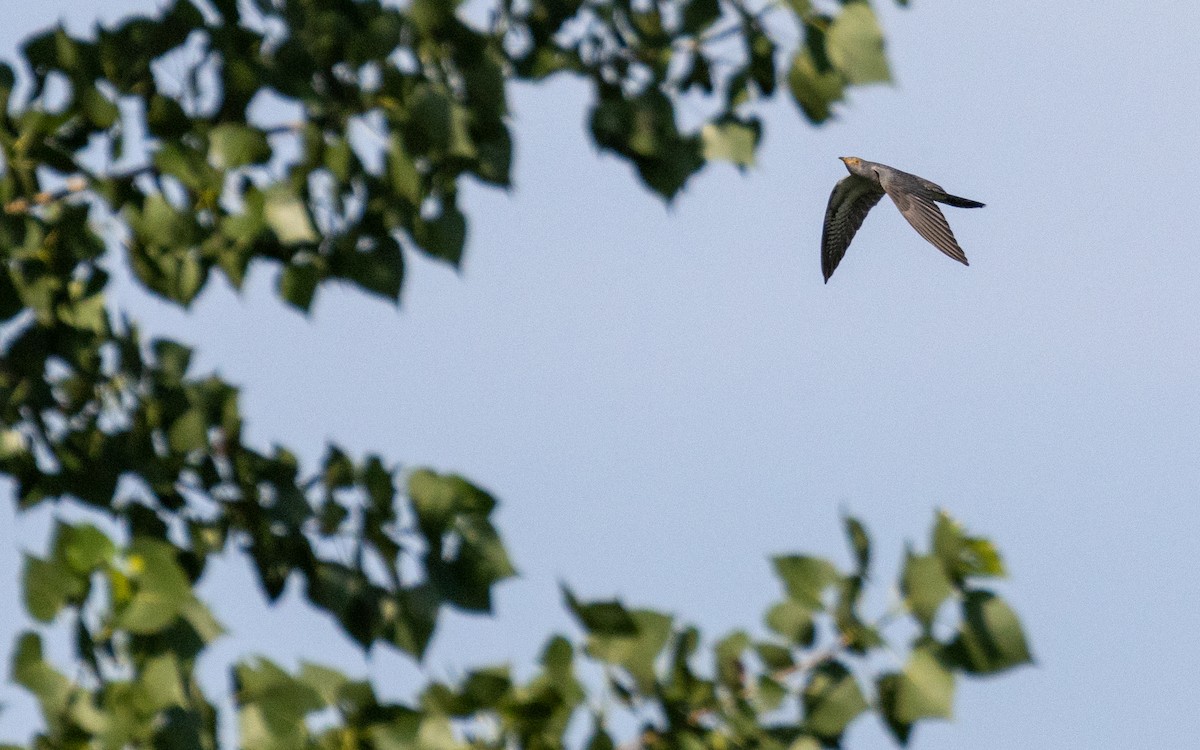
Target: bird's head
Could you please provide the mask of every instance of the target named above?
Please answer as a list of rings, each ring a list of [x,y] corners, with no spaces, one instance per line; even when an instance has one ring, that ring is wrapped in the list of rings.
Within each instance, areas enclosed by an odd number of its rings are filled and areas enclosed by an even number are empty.
[[[849,156],[851,157],[839,157],[851,174],[861,174],[865,167],[865,162],[858,157]]]

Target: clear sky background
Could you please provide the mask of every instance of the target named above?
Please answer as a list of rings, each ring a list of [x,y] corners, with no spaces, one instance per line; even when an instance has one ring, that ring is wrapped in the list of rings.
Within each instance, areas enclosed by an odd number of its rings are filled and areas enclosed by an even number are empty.
[[[531,663],[546,634],[574,628],[558,602],[560,578],[586,597],[616,596],[697,622],[711,639],[734,627],[758,628],[762,611],[779,593],[767,556],[799,550],[848,561],[838,519],[842,505],[865,521],[877,542],[877,581],[892,581],[906,539],[921,542],[939,505],[1001,546],[1012,576],[1003,589],[1024,619],[1039,665],[995,678],[960,682],[954,723],[921,725],[913,744],[920,749],[1192,747],[1200,733],[1200,577],[1200,279],[1197,128],[1200,123],[1200,12],[1193,1],[1155,0],[1135,6],[1081,1],[974,3],[922,0],[906,11],[878,1],[897,85],[854,92],[835,123],[811,129],[786,99],[768,106],[760,166],[744,177],[725,165],[708,169],[669,210],[639,186],[627,165],[594,150],[584,132],[587,88],[570,79],[513,88],[516,187],[510,194],[468,185],[469,248],[462,272],[413,258],[401,311],[349,290],[322,290],[310,320],[287,309],[273,296],[274,271],[260,266],[241,296],[212,284],[189,315],[150,299],[123,276],[111,297],[152,331],[196,344],[199,365],[242,385],[249,440],[263,447],[280,438],[315,460],[329,440],[406,462],[462,472],[502,499],[498,522],[523,576],[500,587],[495,618],[448,616],[422,669],[384,648],[365,661],[324,617],[306,612],[294,592],[272,611],[255,592],[243,557],[212,568],[201,588],[231,632],[201,664],[208,686],[226,688],[225,659],[260,652],[291,666],[300,658],[340,662],[355,674],[370,674],[386,695],[408,697],[427,675],[446,679],[485,662]],[[920,174],[988,207],[946,213],[973,265],[954,264],[917,236],[887,200],[870,215],[829,286],[822,283],[817,243],[829,190],[844,174],[840,155],[856,155]],[[7,499],[0,509],[0,659],[25,621],[18,592],[19,548],[41,550],[50,509],[17,520]],[[20,38],[63,17],[73,26],[147,4],[46,0],[5,5],[0,54],[8,58]],[[0,738],[23,739],[37,718],[30,698],[4,686]],[[863,718],[848,733],[848,748],[889,747],[875,718]]]

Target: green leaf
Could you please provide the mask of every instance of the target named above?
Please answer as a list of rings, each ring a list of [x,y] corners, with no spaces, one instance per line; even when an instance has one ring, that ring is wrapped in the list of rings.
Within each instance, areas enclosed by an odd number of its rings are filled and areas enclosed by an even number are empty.
[[[795,665],[790,648],[770,643],[757,643],[754,647],[756,653],[765,668],[772,672],[788,669]]]
[[[788,696],[788,691],[785,685],[766,675],[760,675],[757,680],[755,699],[756,708],[761,712],[767,713],[777,710]]]
[[[324,707],[319,693],[307,684],[292,678],[268,660],[261,659],[255,662],[239,664],[235,669],[236,695],[239,707],[240,738],[246,750],[281,750],[285,748],[304,747],[308,737],[305,716]]]
[[[372,724],[364,734],[369,737],[377,750],[413,750],[418,747],[417,740],[422,714],[414,711],[402,710],[394,713],[386,723],[381,722]]]
[[[864,586],[864,579],[856,575],[843,577],[838,586],[838,597],[832,613],[841,638],[849,651],[860,654],[866,653],[870,649],[886,645],[877,628],[864,622],[858,612],[858,605]]]
[[[847,536],[856,560],[857,575],[865,576],[869,570],[871,557],[870,539],[865,527],[859,520],[846,514],[843,520]]]
[[[953,673],[938,655],[941,649],[939,644],[925,644],[914,649],[900,677],[896,692],[893,714],[897,720],[909,724],[924,718],[952,719],[955,682]]]
[[[292,262],[283,267],[279,277],[278,286],[278,292],[285,301],[297,308],[305,312],[309,310],[322,274],[317,266],[311,263]]]
[[[410,205],[415,206],[419,205],[423,196],[421,176],[417,169],[413,160],[405,148],[402,138],[396,133],[389,140],[389,147],[387,153],[387,172],[391,185],[392,190],[398,195],[406,199]]]
[[[788,599],[777,603],[770,608],[766,614],[765,619],[766,624],[769,628],[797,646],[811,646],[815,639],[815,630],[812,610],[808,607]]]
[[[135,593],[118,618],[118,625],[134,633],[147,634],[158,632],[166,628],[178,618],[189,601],[193,598],[190,583],[176,559],[176,549],[169,544],[154,539],[138,538],[129,547],[128,560],[131,576],[135,582]]]
[[[682,12],[682,29],[691,35],[699,35],[721,18],[721,10],[719,0],[687,0]]]
[[[910,609],[919,622],[928,630],[931,626],[940,606],[953,592],[953,587],[946,575],[939,559],[933,556],[919,556],[908,553],[902,575],[901,588]]]
[[[468,611],[486,612],[491,610],[491,589],[494,584],[516,574],[497,532],[489,522],[475,515],[470,515],[461,519],[456,527],[456,534],[462,540],[457,553],[446,566],[436,565],[430,571],[430,581],[448,602]]]
[[[713,648],[717,669],[717,678],[721,685],[737,694],[743,690],[743,683],[745,675],[745,669],[741,658],[750,645],[751,641],[748,635],[742,631],[734,631],[717,642]]]
[[[806,19],[812,10],[811,4],[811,0],[786,0],[787,4],[800,20]]]
[[[199,638],[203,644],[207,645],[225,633],[225,629],[216,619],[207,606],[195,597],[191,597],[182,607],[180,614]]]
[[[826,47],[831,64],[852,84],[865,84],[891,81],[891,76],[884,49],[883,33],[870,6],[863,1],[845,4],[827,31]]]
[[[950,646],[950,653],[954,661],[968,672],[978,674],[995,674],[1033,661],[1017,614],[998,596],[988,591],[968,591],[962,605],[962,620],[957,638]]]
[[[24,599],[26,608],[31,616],[43,622],[51,622],[68,602],[75,600],[85,592],[86,581],[74,573],[66,564],[55,559],[43,560],[26,554],[24,568]]]
[[[468,746],[464,743],[457,739],[452,725],[448,717],[434,714],[427,714],[421,721],[417,739],[417,746],[422,750],[467,750]]]
[[[191,121],[182,107],[176,100],[159,94],[154,94],[149,99],[146,109],[146,123],[151,133],[158,138],[167,139],[174,139],[178,138],[190,130]]]
[[[813,671],[806,684],[802,696],[805,715],[804,728],[819,737],[833,740],[840,737],[850,722],[870,707],[855,678],[844,665],[838,662],[827,662]]]
[[[7,461],[15,458],[20,459],[28,456],[30,452],[27,440],[23,434],[17,430],[11,429],[0,430],[0,461]]]
[[[840,576],[836,568],[824,559],[806,556],[779,556],[772,559],[777,576],[783,583],[789,597],[796,602],[813,610],[823,609],[822,596],[825,590],[839,580]]]
[[[812,51],[806,48],[798,51],[793,58],[788,77],[789,88],[795,101],[810,122],[817,124],[824,122],[832,117],[832,105],[842,100],[844,96],[845,79],[837,71],[829,68],[819,68]]]
[[[72,525],[60,523],[56,531],[55,547],[55,556],[65,561],[75,573],[83,575],[89,574],[112,560],[115,553],[115,546],[111,539],[93,525],[88,524]]]
[[[12,274],[8,269],[0,269],[0,322],[6,322],[25,308],[17,286],[14,282]]]
[[[968,536],[963,526],[944,511],[939,510],[932,535],[932,545],[934,553],[942,562],[948,574],[952,576],[956,582],[961,582],[970,576],[983,577],[1004,577],[1006,573],[1000,554],[993,544],[987,539]]]
[[[173,341],[165,339],[156,339],[151,344],[157,368],[162,377],[163,384],[173,386],[181,384],[189,366],[192,354],[192,349]]]
[[[361,169],[361,165],[358,160],[348,139],[339,137],[333,139],[326,147],[324,153],[324,163],[336,180],[342,183],[348,182],[351,176]]]
[[[465,244],[467,227],[465,217],[453,202],[446,202],[442,207],[440,214],[434,219],[422,220],[415,225],[414,238],[426,253],[432,256],[446,261],[455,267],[459,265]]]
[[[52,726],[56,724],[67,709],[73,690],[72,683],[43,658],[41,638],[32,632],[24,632],[17,641],[12,660],[12,679],[31,693],[38,699],[45,721]]]
[[[379,238],[361,238],[369,246],[362,250],[340,242],[339,251],[328,258],[329,275],[350,280],[364,290],[390,300],[397,300],[401,289],[404,268],[402,252],[399,245],[391,236]]]
[[[443,151],[450,147],[452,135],[452,103],[446,95],[423,84],[414,96],[408,109],[408,126],[405,131],[405,143],[410,145],[415,154],[422,154],[431,151]]]
[[[200,231],[193,215],[175,208],[160,194],[154,194],[147,197],[140,214],[133,214],[134,209],[130,206],[130,222],[133,228],[145,242],[157,248],[173,248],[193,244],[199,239]]]
[[[298,196],[285,186],[277,185],[266,192],[264,208],[264,217],[268,226],[274,231],[280,243],[287,245],[309,244],[317,242],[320,237],[311,219],[306,205]]]
[[[307,662],[302,662],[298,676],[299,681],[313,689],[320,697],[321,702],[326,705],[337,705],[340,692],[349,681],[344,674],[334,669]]]
[[[271,149],[265,134],[259,129],[239,123],[224,123],[213,128],[209,135],[209,161],[216,169],[227,170],[250,164],[261,164],[271,159]]]
[[[744,27],[748,59],[747,73],[763,95],[769,97],[773,95],[776,85],[776,72],[774,55],[777,47],[769,36],[761,31],[756,23]]]
[[[147,661],[138,680],[140,691],[147,705],[154,711],[159,711],[171,706],[179,706],[184,707],[188,705],[188,699],[184,691],[184,678],[175,654],[168,652]]]
[[[606,635],[590,632],[586,649],[593,658],[624,667],[633,679],[641,692],[648,694],[654,690],[655,680],[654,661],[669,639],[671,631],[672,618],[667,615],[649,610],[633,610],[630,614],[636,625],[636,633],[632,635]]]
[[[186,187],[198,193],[219,194],[222,186],[223,174],[208,163],[204,155],[195,149],[178,141],[168,141],[154,154],[153,163],[160,173],[174,177]]]
[[[440,536],[453,522],[457,514],[488,515],[495,506],[496,501],[489,493],[473,485],[461,476],[453,475],[440,475],[428,469],[417,469],[410,474],[407,485],[407,492],[418,518],[418,523],[425,535],[431,538]]]
[[[637,636],[638,626],[631,612],[618,600],[587,602],[580,602],[564,584],[561,588],[567,608],[574,614],[587,633],[605,636]]]
[[[876,681],[877,709],[884,722],[898,743],[904,747],[908,744],[913,726],[911,722],[901,721],[896,714],[897,695],[902,681],[902,676],[895,672],[888,672],[879,675]]]
[[[15,85],[16,77],[12,67],[6,63],[0,63],[0,112],[7,112],[11,94]]]
[[[920,719],[952,718],[955,682],[953,673],[944,658],[944,648],[935,641],[923,641],[915,646],[902,672],[882,674],[877,681],[877,691],[880,715],[900,744],[907,744],[913,725]]]
[[[207,429],[205,410],[197,406],[187,410],[172,422],[167,431],[168,443],[172,451],[179,453],[187,453],[207,447]]]
[[[722,120],[705,124],[701,130],[701,136],[704,148],[704,158],[709,161],[723,160],[731,162],[741,167],[753,166],[755,162],[755,153],[761,134],[761,124],[755,119],[743,122],[733,118],[727,118]]]
[[[117,121],[120,115],[118,107],[106,96],[93,86],[82,87],[76,97],[76,104],[87,119],[97,128],[104,129],[112,127]]]

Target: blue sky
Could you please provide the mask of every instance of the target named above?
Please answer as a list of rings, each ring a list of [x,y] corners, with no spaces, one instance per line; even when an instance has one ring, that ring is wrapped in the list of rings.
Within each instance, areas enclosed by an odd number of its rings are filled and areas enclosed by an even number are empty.
[[[779,594],[766,557],[802,550],[846,561],[838,508],[861,516],[876,537],[879,581],[890,580],[907,539],[922,541],[937,506],[1000,544],[1012,575],[1003,588],[1024,619],[1039,665],[994,679],[961,681],[954,723],[923,725],[914,739],[918,749],[1188,745],[1200,734],[1197,553],[1200,549],[1199,211],[1194,210],[1200,19],[1193,3],[1153,0],[1135,7],[1020,1],[1002,4],[917,2],[907,11],[879,2],[897,85],[854,92],[837,122],[813,130],[785,100],[768,105],[760,166],[745,177],[723,165],[707,170],[669,210],[639,186],[627,166],[594,150],[583,133],[587,89],[568,80],[513,91],[517,186],[510,194],[470,186],[464,200],[472,225],[462,273],[414,258],[400,312],[348,290],[323,290],[310,320],[285,309],[272,295],[273,272],[260,267],[241,296],[212,286],[188,315],[152,300],[125,280],[112,295],[150,330],[197,344],[199,365],[242,385],[250,439],[264,446],[279,438],[314,458],[327,441],[464,473],[502,498],[499,522],[523,576],[500,589],[496,618],[448,617],[422,670],[384,650],[365,662],[327,621],[295,603],[267,610],[238,558],[214,568],[201,594],[247,593],[216,608],[232,632],[202,666],[209,685],[228,685],[220,660],[255,651],[292,665],[299,658],[339,661],[395,696],[407,696],[425,675],[446,678],[485,662],[529,663],[550,631],[571,629],[555,587],[564,578],[584,596],[616,596],[673,612],[714,637],[734,627],[757,627],[762,609]],[[886,200],[870,215],[831,283],[822,285],[817,246],[825,203],[849,153],[916,172],[988,207],[946,213],[973,265],[954,264],[918,237]],[[18,548],[40,549],[48,512],[15,521],[11,502],[0,503],[0,607],[17,612]],[[48,0],[7,9],[0,50],[7,58],[21,35],[59,20],[92,18],[96,2]],[[0,737],[21,739],[36,714],[22,693],[3,687]],[[888,746],[873,718],[852,727],[848,748]],[[25,621],[14,615],[0,620],[0,658]],[[142,4],[111,1],[106,18]]]

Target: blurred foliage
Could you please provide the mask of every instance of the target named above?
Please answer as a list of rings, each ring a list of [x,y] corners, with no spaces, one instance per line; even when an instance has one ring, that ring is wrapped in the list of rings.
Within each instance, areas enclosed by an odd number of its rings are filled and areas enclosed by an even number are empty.
[[[598,146],[628,161],[648,187],[669,200],[710,160],[751,165],[763,131],[752,107],[786,87],[811,122],[827,120],[848,86],[889,80],[881,33],[869,3],[689,1],[527,0],[475,4],[476,24],[453,1],[415,0],[397,7],[372,0],[174,0],[160,10],[76,37],[60,27],[29,39],[18,66],[0,65],[0,475],[10,479],[20,513],[49,503],[63,509],[44,555],[26,555],[22,576],[25,609],[43,627],[18,637],[10,676],[38,700],[46,724],[33,741],[37,748],[217,748],[217,709],[195,678],[196,661],[223,628],[196,591],[212,555],[242,556],[270,602],[291,588],[365,650],[383,644],[420,659],[445,607],[487,613],[495,585],[516,573],[491,517],[497,501],[468,480],[328,446],[320,462],[306,466],[283,444],[264,449],[244,443],[237,387],[195,371],[186,344],[142,337],[138,325],[106,304],[107,268],[124,260],[148,291],[185,307],[218,272],[238,289],[255,260],[276,266],[281,299],[307,311],[323,283],[342,281],[394,302],[400,298],[406,251],[460,263],[468,226],[457,199],[461,177],[507,188],[513,151],[506,100],[509,83],[571,74],[589,81],[595,96],[587,127]],[[664,613],[564,595],[582,636],[549,640],[538,673],[524,681],[502,667],[476,670],[455,684],[430,683],[411,706],[379,702],[372,686],[310,663],[294,674],[264,660],[245,660],[233,669],[240,744],[247,748],[532,749],[564,747],[571,723],[591,715],[589,750],[615,750],[609,714],[624,710],[643,724],[625,747],[801,750],[838,744],[848,725],[864,712],[876,711],[902,743],[919,719],[949,717],[957,675],[996,674],[1031,659],[1014,610],[977,581],[1005,573],[996,548],[940,514],[928,552],[905,557],[896,607],[875,618],[860,614],[872,552],[865,528],[848,518],[853,570],[810,556],[781,556],[773,561],[785,594],[765,615],[766,639],[740,631],[705,646],[698,631]],[[41,635],[71,632],[69,670],[46,658]],[[906,619],[916,639],[903,649],[884,630]],[[892,670],[871,672],[886,653],[905,654]],[[603,679],[576,676],[583,664]]]
[[[1022,630],[1007,603],[978,582],[1004,575],[998,553],[985,539],[970,537],[944,513],[938,514],[929,555],[908,555],[901,582],[903,597],[881,614],[866,618],[861,607],[869,572],[870,541],[858,520],[845,519],[858,562],[847,572],[825,559],[787,555],[773,559],[783,595],[766,613],[763,637],[739,629],[705,646],[699,631],[660,611],[628,608],[618,600],[582,601],[564,588],[565,601],[582,631],[582,638],[550,637],[537,672],[522,682],[507,665],[475,669],[453,684],[430,682],[411,705],[380,702],[371,683],[353,680],[332,667],[306,663],[294,675],[265,659],[244,660],[232,669],[240,745],[250,750],[325,748],[452,750],[554,749],[568,747],[568,729],[590,716],[590,748],[616,748],[609,726],[632,718],[638,724],[633,746],[644,748],[803,750],[839,746],[850,724],[873,710],[903,745],[919,720],[950,718],[958,676],[995,674],[1032,661]],[[71,609],[82,676],[71,680],[45,659],[38,634],[21,635],[12,664],[12,679],[37,696],[48,728],[37,738],[38,747],[144,747],[217,748],[216,713],[194,678],[196,657],[223,630],[192,589],[198,560],[191,551],[145,535],[122,547],[93,525],[59,523],[47,558],[26,557],[25,590],[29,613],[46,622]],[[409,486],[423,523],[440,528],[467,495],[484,496],[462,481],[425,474]],[[986,546],[987,563],[944,552]],[[907,649],[887,632],[914,632]],[[587,666],[601,679],[587,682],[579,670]],[[353,638],[355,623],[342,621]]]
[[[22,244],[32,229],[24,218],[38,206],[74,195],[103,211],[120,227],[133,270],[149,290],[184,306],[194,301],[216,268],[237,288],[255,259],[279,265],[278,293],[289,303],[307,311],[322,281],[341,280],[394,301],[400,296],[406,246],[457,266],[467,239],[467,219],[457,201],[462,177],[508,188],[513,150],[507,103],[509,84],[571,74],[588,80],[595,94],[588,125],[596,145],[630,162],[648,187],[669,200],[710,160],[751,166],[763,131],[753,107],[777,93],[781,77],[804,115],[815,124],[826,120],[849,86],[890,80],[882,35],[870,4],[857,0],[822,11],[805,0],[764,3],[754,11],[742,1],[498,0],[472,15],[488,15],[484,25],[464,21],[453,1],[415,0],[402,9],[371,0],[221,0],[210,3],[174,0],[156,17],[135,17],[81,38],[60,27],[29,39],[23,50],[33,86],[16,92],[14,68],[0,65],[0,141],[6,162],[0,201],[7,209],[5,245]]]

